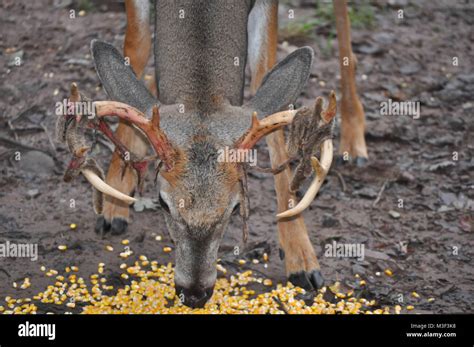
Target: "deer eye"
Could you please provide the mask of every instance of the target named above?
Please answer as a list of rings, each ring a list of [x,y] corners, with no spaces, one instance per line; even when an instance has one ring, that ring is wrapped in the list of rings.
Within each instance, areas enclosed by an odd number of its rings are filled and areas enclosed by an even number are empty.
[[[161,194],[159,194],[159,203],[161,207],[165,212],[170,213],[170,210],[168,205],[163,199],[161,196]]]

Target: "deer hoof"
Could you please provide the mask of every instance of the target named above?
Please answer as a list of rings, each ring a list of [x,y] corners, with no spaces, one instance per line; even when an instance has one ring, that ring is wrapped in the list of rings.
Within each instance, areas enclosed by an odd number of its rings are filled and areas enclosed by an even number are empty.
[[[366,166],[368,162],[368,158],[364,157],[361,157],[359,156],[355,158],[355,165],[358,167],[362,167]]]
[[[349,161],[344,158],[344,155],[337,155],[335,158],[335,165],[339,167],[344,165],[348,163]]]
[[[96,221],[95,232],[98,234],[103,235],[109,232],[113,235],[120,235],[125,233],[127,229],[128,223],[125,219],[121,218],[113,218],[111,222],[107,220],[104,216],[100,216]]]
[[[288,279],[293,285],[297,286],[309,291],[313,290],[317,290],[323,287],[324,283],[324,279],[322,275],[320,270],[314,270],[310,272],[303,271],[291,274]]]

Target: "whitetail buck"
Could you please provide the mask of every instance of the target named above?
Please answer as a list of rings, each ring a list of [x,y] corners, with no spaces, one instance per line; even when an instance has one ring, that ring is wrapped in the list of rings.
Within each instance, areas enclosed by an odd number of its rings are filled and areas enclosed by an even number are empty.
[[[308,289],[321,288],[323,280],[301,213],[314,199],[332,163],[332,127],[336,109],[335,94],[330,95],[328,105],[323,109],[323,99],[318,97],[313,109],[293,110],[287,107],[294,102],[308,79],[313,58],[312,49],[303,46],[275,65],[277,42],[277,2],[264,0],[251,1],[237,0],[212,1],[208,0],[155,1],[155,38],[154,49],[157,99],[140,80],[149,56],[151,44],[148,0],[127,0],[126,5],[128,23],[125,40],[125,56],[130,58],[131,67],[126,64],[123,56],[110,44],[94,40],[91,46],[97,72],[107,94],[112,101],[94,101],[95,117],[68,116],[60,118],[58,125],[62,139],[67,141],[73,157],[64,178],[68,180],[81,173],[94,185],[95,209],[100,215],[95,230],[120,234],[126,229],[133,192],[141,186],[149,162],[160,162],[155,171],[160,188],[159,197],[169,231],[176,247],[175,285],[177,293],[182,295],[185,304],[194,307],[203,306],[212,294],[216,276],[216,262],[219,244],[233,210],[238,207],[245,223],[248,213],[246,194],[246,164],[218,161],[218,151],[224,148],[249,150],[266,135],[275,181],[279,215],[278,228],[281,247],[284,253],[288,278],[295,284]],[[367,157],[364,140],[364,115],[355,90],[353,57],[350,45],[349,23],[345,1],[334,1],[341,56],[350,57],[351,64],[342,67],[342,131],[341,152],[347,152],[355,157]],[[86,127],[102,131],[116,146],[105,183],[102,172],[93,159],[87,156],[88,147],[83,140]],[[311,174],[311,167],[316,172],[306,194],[297,205],[289,209],[289,203],[296,200],[295,192],[304,178]],[[247,58],[252,75],[251,88],[255,96],[243,105],[244,75]],[[104,120],[107,115],[120,117],[120,124],[114,135]],[[74,84],[69,101],[76,102],[83,98]],[[290,125],[288,148],[285,142],[282,126]],[[300,161],[293,176],[288,163],[291,159]],[[146,156],[150,144],[156,156]],[[321,154],[320,161],[313,156],[319,149]]]

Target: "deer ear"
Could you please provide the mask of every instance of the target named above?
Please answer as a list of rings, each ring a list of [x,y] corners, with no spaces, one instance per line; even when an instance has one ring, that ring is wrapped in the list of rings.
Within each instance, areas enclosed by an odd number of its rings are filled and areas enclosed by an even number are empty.
[[[270,71],[264,77],[260,87],[251,101],[249,106],[258,112],[260,116],[264,116],[270,114],[280,111],[287,106],[295,101],[305,85],[309,76],[314,54],[312,48],[308,47],[303,47],[293,52],[280,62]]]
[[[143,83],[139,81],[131,68],[124,58],[115,47],[108,43],[102,41],[94,40],[91,43],[91,51],[97,73],[104,88],[109,97],[115,101],[119,101],[132,106],[143,112],[148,112],[157,101],[148,90]]]

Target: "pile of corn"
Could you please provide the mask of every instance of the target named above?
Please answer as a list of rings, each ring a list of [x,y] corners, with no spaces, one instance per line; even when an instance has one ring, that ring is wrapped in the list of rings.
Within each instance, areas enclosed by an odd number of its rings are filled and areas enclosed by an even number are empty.
[[[44,270],[47,277],[55,277],[56,281],[41,292],[31,298],[15,299],[7,296],[5,306],[0,306],[0,312],[9,314],[36,313],[38,309],[37,304],[63,306],[66,313],[79,312],[86,314],[158,314],[194,313],[209,314],[297,314],[354,314],[363,313],[367,314],[400,313],[400,307],[379,309],[372,309],[376,302],[352,297],[352,292],[343,293],[339,292],[339,284],[323,289],[308,306],[300,297],[305,291],[290,284],[285,286],[278,284],[274,290],[259,294],[247,287],[258,285],[269,287],[273,286],[270,280],[254,276],[250,270],[217,280],[213,296],[203,309],[192,309],[181,304],[175,293],[173,279],[173,264],[160,265],[155,261],[148,261],[145,256],[141,256],[131,267],[123,263],[120,267],[122,271],[120,276],[130,282],[122,288],[118,288],[114,294],[106,294],[113,291],[114,287],[107,284],[107,278],[103,275],[105,264],[99,263],[97,274],[92,274],[87,282],[84,278],[77,276],[78,267],[67,267],[62,276],[55,270]],[[331,303],[323,299],[323,293],[329,289],[337,300]]]
[[[243,271],[234,275],[227,275],[227,270],[220,264],[216,265],[219,272],[227,276],[217,280],[212,297],[203,309],[192,309],[183,305],[175,294],[174,283],[174,270],[172,264],[162,265],[155,261],[149,261],[146,256],[140,255],[132,265],[121,263],[119,273],[110,271],[114,275],[108,278],[105,274],[106,265],[102,263],[98,264],[97,272],[85,278],[80,276],[78,266],[68,266],[61,272],[41,266],[41,271],[48,277],[56,280],[44,290],[30,298],[15,298],[7,296],[3,305],[0,300],[0,313],[9,314],[34,314],[39,311],[50,313],[56,312],[94,314],[176,314],[181,313],[224,314],[375,314],[400,313],[401,307],[397,304],[392,310],[388,307],[376,308],[374,300],[353,297],[353,292],[341,292],[339,283],[323,289],[309,300],[304,290],[289,283],[285,286],[279,284],[274,286],[271,280],[256,276],[250,271]],[[12,283],[15,289],[26,289],[32,286],[29,278],[25,278],[22,283]],[[122,259],[129,259],[133,252],[129,250],[119,253]],[[365,286],[365,281],[356,275],[360,287]],[[57,248],[62,252],[67,252],[67,246],[61,245]],[[268,263],[268,256],[264,253],[263,262]],[[113,283],[122,282],[118,287],[110,284],[113,278]],[[113,246],[107,246],[106,251],[113,252]],[[123,240],[122,245],[129,245],[129,240]],[[163,251],[167,252],[172,249],[166,246]],[[335,300],[326,301],[328,295]],[[407,306],[406,310],[412,310],[414,306]],[[239,264],[243,265],[245,261],[240,259]],[[258,287],[259,293],[252,289]],[[254,258],[254,265],[259,262]]]

